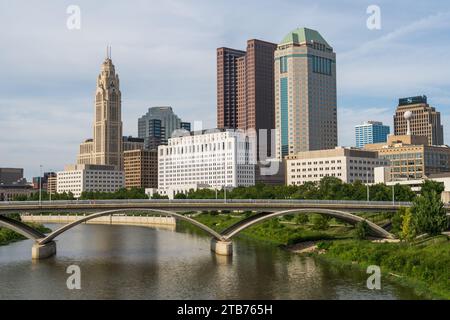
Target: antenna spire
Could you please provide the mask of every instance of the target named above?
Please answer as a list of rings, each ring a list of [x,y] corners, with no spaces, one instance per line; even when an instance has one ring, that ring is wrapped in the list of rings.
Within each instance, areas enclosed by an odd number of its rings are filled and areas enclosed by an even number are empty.
[[[111,49],[112,47],[108,45],[107,44],[106,51],[106,59],[111,59],[111,53],[112,49]]]

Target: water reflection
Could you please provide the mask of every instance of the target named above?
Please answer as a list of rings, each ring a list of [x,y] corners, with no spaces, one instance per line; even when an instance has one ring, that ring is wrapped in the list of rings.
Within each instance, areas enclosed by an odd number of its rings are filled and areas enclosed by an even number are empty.
[[[308,257],[302,257],[285,252],[273,246],[250,240],[240,239],[234,243],[234,257],[217,256],[210,251],[210,238],[194,233],[176,232],[136,226],[112,226],[83,224],[60,236],[57,245],[57,257],[35,263],[31,261],[31,241],[24,241],[0,248],[0,299],[188,299],[399,299],[413,299],[417,297],[412,291],[389,283],[383,283],[383,290],[375,292],[365,288],[366,275],[361,271],[337,268]],[[66,286],[66,268],[73,264],[81,266],[82,290],[69,291]]]

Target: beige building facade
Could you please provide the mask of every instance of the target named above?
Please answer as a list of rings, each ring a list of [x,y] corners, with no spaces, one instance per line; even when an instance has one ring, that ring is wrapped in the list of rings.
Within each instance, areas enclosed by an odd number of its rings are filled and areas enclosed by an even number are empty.
[[[277,132],[276,143],[276,156],[279,160],[288,155],[294,155],[299,152],[331,149],[337,146],[338,139],[337,124],[336,66],[336,56],[333,49],[317,31],[305,28],[300,28],[288,34],[278,46],[275,55],[275,124]]]
[[[430,106],[427,102],[427,96],[419,96],[417,97],[413,97],[400,99],[394,118],[394,134],[398,136],[405,135],[407,134],[407,121],[404,116],[406,112],[410,111],[412,113],[412,117],[410,120],[411,135],[422,136],[426,136],[428,139],[428,145],[435,145],[439,146],[444,144],[443,131],[443,127],[441,123],[441,116],[439,112],[437,112],[435,108]]]
[[[428,145],[428,137],[424,136],[405,135],[399,136],[390,135],[387,143],[369,144],[365,146],[365,150],[369,150],[378,152],[379,157],[389,161],[389,181],[416,179],[420,179],[437,173],[450,172],[450,148],[447,146],[432,146]]]
[[[80,150],[77,161],[78,164],[114,165],[118,170],[123,170],[123,151],[121,109],[121,96],[119,76],[115,73],[115,69],[109,54],[102,65],[100,74],[97,79],[94,108],[94,126],[93,139],[88,139],[80,145]]]
[[[325,177],[335,177],[346,183],[351,183],[359,181],[366,183],[374,183],[374,168],[387,165],[388,161],[379,158],[376,152],[370,151],[366,151],[354,148],[338,147],[334,149],[301,152],[286,157],[286,181],[287,185],[301,185],[307,182],[317,182],[321,180]]]
[[[126,188],[158,188],[158,154],[157,150],[146,150],[138,149],[136,150],[129,150],[124,152],[124,160],[125,182]]]
[[[69,165],[65,167],[65,170],[57,173],[57,193],[72,192],[75,198],[79,198],[84,191],[113,192],[125,187],[125,177],[123,171],[118,171],[114,165],[76,164],[78,165]]]

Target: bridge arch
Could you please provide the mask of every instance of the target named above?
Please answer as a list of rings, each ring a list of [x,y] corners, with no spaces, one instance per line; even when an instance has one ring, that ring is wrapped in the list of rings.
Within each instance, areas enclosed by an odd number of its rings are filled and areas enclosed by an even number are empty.
[[[0,226],[2,226],[9,229],[14,231],[32,240],[37,241],[40,239],[45,238],[45,234],[44,234],[28,225],[20,221],[13,219],[10,218],[3,215],[0,215]]]
[[[89,215],[68,224],[39,239],[37,242],[42,245],[44,245],[51,242],[57,237],[63,233],[81,224],[90,220],[104,216],[113,215],[129,211],[136,212],[153,212],[155,213],[173,217],[179,220],[186,221],[198,227],[206,232],[219,241],[224,239],[222,235],[205,225],[189,217],[170,211],[163,210],[157,209],[140,209],[118,209],[100,212]]]
[[[354,225],[360,222],[366,221],[370,229],[376,234],[385,238],[394,239],[396,237],[376,224],[368,220],[353,214],[343,211],[328,209],[316,209],[312,208],[310,209],[294,209],[270,213],[263,213],[252,216],[241,221],[225,230],[221,233],[224,239],[229,241],[234,236],[246,229],[250,227],[276,217],[295,214],[311,214],[316,213],[325,215],[350,223]]]

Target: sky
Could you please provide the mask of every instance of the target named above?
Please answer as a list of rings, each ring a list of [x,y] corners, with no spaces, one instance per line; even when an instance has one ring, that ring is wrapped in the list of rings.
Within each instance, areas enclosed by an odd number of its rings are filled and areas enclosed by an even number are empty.
[[[92,136],[93,105],[96,79],[106,54],[106,45],[112,45],[112,58],[121,81],[123,134],[137,136],[137,119],[153,106],[172,106],[183,121],[203,121],[203,128],[214,128],[216,123],[216,48],[223,46],[245,50],[247,40],[253,38],[279,43],[287,33],[299,27],[317,29],[336,51],[339,145],[354,146],[354,126],[368,120],[382,121],[392,126],[392,118],[400,97],[427,95],[429,103],[441,112],[446,144],[450,143],[450,3],[446,1],[379,1],[351,0],[329,1],[275,0],[234,0],[82,1],[42,0],[38,2],[19,0],[0,0],[0,167],[23,167],[28,179],[39,174],[41,164],[44,171],[58,171],[68,164],[75,163],[80,142]],[[366,24],[371,15],[366,9],[373,4],[380,8],[380,29],[369,29]],[[80,8],[80,29],[68,29],[67,22],[73,15],[66,11],[72,4]]]

